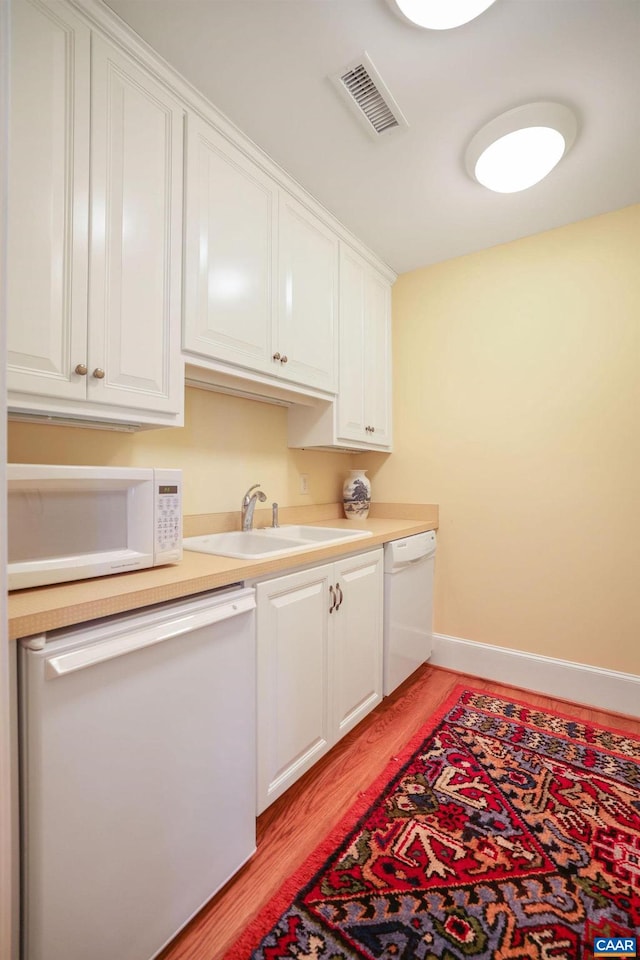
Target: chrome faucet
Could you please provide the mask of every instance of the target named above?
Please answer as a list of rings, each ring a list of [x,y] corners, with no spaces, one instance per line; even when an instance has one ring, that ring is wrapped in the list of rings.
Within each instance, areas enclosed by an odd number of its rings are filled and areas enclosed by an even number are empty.
[[[262,502],[266,501],[267,497],[259,488],[261,484],[253,484],[245,494],[243,498],[241,507],[242,527],[242,531],[251,531],[253,524],[253,517],[257,499]],[[256,493],[252,493],[255,489]]]

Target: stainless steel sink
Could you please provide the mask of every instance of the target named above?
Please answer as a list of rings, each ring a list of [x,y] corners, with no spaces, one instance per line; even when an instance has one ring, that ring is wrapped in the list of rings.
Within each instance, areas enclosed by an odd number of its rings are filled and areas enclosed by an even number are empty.
[[[329,544],[361,539],[371,536],[370,531],[360,531],[299,525],[286,526],[249,531],[237,531],[185,538],[183,542],[183,549],[240,559],[262,559],[320,548]]]

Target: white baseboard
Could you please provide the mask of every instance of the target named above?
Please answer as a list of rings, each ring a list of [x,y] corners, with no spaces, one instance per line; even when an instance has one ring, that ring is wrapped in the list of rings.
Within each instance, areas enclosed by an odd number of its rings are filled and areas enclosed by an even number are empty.
[[[636,717],[640,715],[640,676],[618,672],[583,664],[547,657],[435,633],[432,654],[429,662],[433,665],[547,694],[556,697]]]

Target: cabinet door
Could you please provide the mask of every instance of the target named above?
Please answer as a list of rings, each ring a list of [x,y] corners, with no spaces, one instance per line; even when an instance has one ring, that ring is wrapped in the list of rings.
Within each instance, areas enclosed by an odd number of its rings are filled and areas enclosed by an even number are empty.
[[[11,88],[8,219],[7,312],[8,388],[25,393],[71,399],[85,399],[86,377],[73,373],[76,365],[86,363],[89,156],[89,30],[66,5],[48,0],[13,0],[11,20]]]
[[[323,755],[329,747],[328,682],[332,667],[329,661],[328,624],[330,564],[257,584],[258,714],[258,814],[262,811]]]
[[[181,300],[183,109],[157,81],[111,43],[95,35],[92,40],[92,159],[88,398],[93,401],[161,412],[180,412],[183,398],[183,369],[180,353]]]
[[[339,439],[364,441],[369,439],[365,414],[365,347],[367,331],[366,316],[366,291],[367,273],[365,261],[349,248],[341,244],[340,257],[340,337],[339,392],[337,399],[337,434]]]
[[[333,656],[333,671],[331,681],[332,742],[336,742],[378,704],[382,700],[383,608],[383,551],[380,549],[336,562],[334,567],[335,587],[340,602],[331,617]]]
[[[275,275],[277,232],[277,186],[261,170],[210,125],[190,114],[187,126],[186,234],[184,348],[207,358],[235,363],[260,371],[275,372],[271,355],[272,324],[276,306]]]
[[[337,402],[337,438],[347,441],[354,440],[385,447],[391,444],[391,391],[390,290],[389,283],[377,273],[354,251],[342,244],[340,262],[340,384]]]
[[[364,390],[365,404],[365,427],[369,427],[367,434],[368,442],[381,446],[390,447],[392,442],[391,363],[391,293],[389,283],[375,272],[370,270],[367,280],[365,295],[365,313],[366,317]]]
[[[338,341],[337,311],[338,297],[338,240],[335,234],[293,197],[281,191],[279,222],[279,306],[277,326],[273,342],[273,354],[282,358],[274,360],[276,375],[303,384],[332,392],[336,392]]]

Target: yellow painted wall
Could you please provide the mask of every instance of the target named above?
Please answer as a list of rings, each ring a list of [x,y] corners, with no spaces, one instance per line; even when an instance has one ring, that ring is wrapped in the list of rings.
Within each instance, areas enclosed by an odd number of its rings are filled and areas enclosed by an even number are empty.
[[[436,631],[446,634],[640,675],[640,205],[400,276],[394,288],[394,454],[390,457],[362,457],[359,462],[370,467],[375,499],[402,502],[422,501],[440,504],[440,530],[436,585]]]
[[[239,510],[242,495],[251,484],[260,482],[269,500],[286,506],[335,502],[342,497],[342,482],[349,468],[349,457],[343,454],[287,449],[287,410],[283,407],[190,388],[186,389],[185,427],[152,430],[131,434],[99,430],[10,422],[8,432],[8,462],[18,462],[180,467],[184,472],[184,514],[195,514]],[[300,495],[299,476],[302,472],[309,476],[309,495]]]
[[[8,461],[183,467],[185,474],[185,514],[238,510],[241,494],[252,482],[260,482],[269,499],[287,505],[333,502],[341,498],[342,479],[351,465],[369,466],[377,501],[440,503],[440,531],[437,563],[435,627],[441,633],[619,670],[640,675],[640,205],[401,276],[394,287],[394,454],[357,456],[287,449],[285,408],[188,388],[185,427],[132,434],[10,423]],[[310,495],[299,495],[299,473],[309,474]]]

